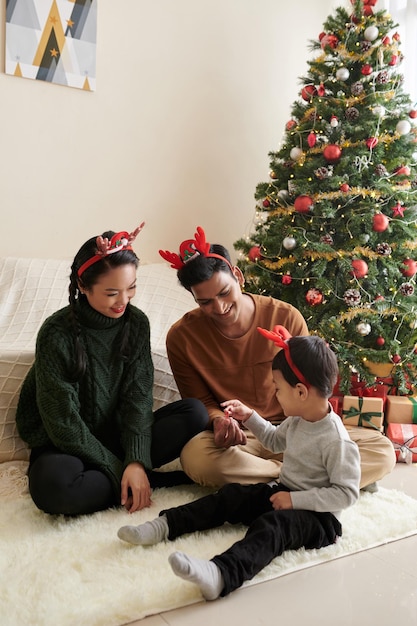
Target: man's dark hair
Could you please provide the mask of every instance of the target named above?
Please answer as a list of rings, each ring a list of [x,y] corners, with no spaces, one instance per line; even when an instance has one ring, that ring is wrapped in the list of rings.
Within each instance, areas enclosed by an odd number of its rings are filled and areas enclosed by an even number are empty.
[[[305,377],[308,382],[317,389],[323,397],[331,397],[338,375],[338,367],[337,358],[335,354],[324,340],[317,336],[312,335],[310,336],[299,336],[291,337],[288,341],[288,345],[291,357],[295,365]],[[284,378],[292,387],[301,382],[300,381],[289,366],[285,356],[285,350],[281,349],[275,356],[272,363],[272,369],[281,371]]]
[[[186,290],[191,291],[191,288],[195,285],[211,279],[214,273],[221,271],[232,274],[231,269],[227,262],[217,258],[210,257],[206,257],[202,255],[196,255],[191,259],[177,272],[177,276],[180,283]],[[232,263],[228,250],[223,246],[219,244],[211,244],[209,252],[217,254],[225,258],[231,265]]]

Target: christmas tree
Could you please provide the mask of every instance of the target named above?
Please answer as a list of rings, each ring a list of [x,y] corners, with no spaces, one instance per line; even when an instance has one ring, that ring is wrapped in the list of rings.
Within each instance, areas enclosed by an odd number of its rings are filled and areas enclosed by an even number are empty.
[[[417,127],[413,125],[417,112],[403,88],[401,40],[391,16],[375,8],[376,0],[352,0],[348,10],[339,6],[324,24],[323,32],[310,43],[312,54],[307,75],[300,78],[301,88],[285,127],[282,144],[278,151],[270,153],[269,181],[257,185],[255,196],[257,201],[253,233],[234,244],[240,252],[238,263],[246,276],[246,291],[270,295],[293,304],[304,316],[311,332],[323,336],[338,355],[341,377],[340,391],[348,394],[353,374],[368,385],[375,383],[375,364],[388,364],[388,373],[398,394],[408,394],[417,382],[417,301],[415,289],[416,262],[417,176]]]

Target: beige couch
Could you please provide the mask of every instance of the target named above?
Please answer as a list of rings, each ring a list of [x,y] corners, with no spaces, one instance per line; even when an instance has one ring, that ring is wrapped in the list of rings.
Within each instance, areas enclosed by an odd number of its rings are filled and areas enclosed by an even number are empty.
[[[0,258],[0,464],[16,461],[27,461],[29,455],[27,447],[18,435],[15,423],[15,413],[21,384],[34,358],[36,335],[43,321],[51,314],[68,303],[68,290],[70,261],[63,260],[16,258]],[[195,306],[192,296],[179,285],[175,270],[163,263],[141,264],[138,270],[137,292],[133,303],[147,314],[151,328],[151,348],[155,370],[154,393],[154,409],[180,398],[166,355],[165,340],[167,331],[173,322]]]

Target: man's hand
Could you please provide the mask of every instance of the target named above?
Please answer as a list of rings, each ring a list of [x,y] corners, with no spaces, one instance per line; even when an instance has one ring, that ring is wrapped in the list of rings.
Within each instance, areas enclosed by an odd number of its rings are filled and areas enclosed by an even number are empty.
[[[216,446],[220,448],[227,448],[236,445],[245,445],[247,441],[246,434],[242,431],[238,422],[232,418],[225,415],[225,416],[218,417],[213,420],[214,441]]]
[[[290,492],[281,491],[273,494],[270,499],[274,510],[293,509],[292,503],[291,496]]]

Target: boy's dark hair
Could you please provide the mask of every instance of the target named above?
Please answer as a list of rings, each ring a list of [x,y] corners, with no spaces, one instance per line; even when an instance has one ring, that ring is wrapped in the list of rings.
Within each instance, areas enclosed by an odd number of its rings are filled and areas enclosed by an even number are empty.
[[[335,354],[324,340],[317,336],[312,335],[310,336],[297,336],[291,337],[288,341],[288,345],[291,357],[295,365],[305,377],[308,382],[319,391],[322,396],[327,398],[331,396],[338,377],[338,367],[337,358]],[[289,366],[285,357],[285,352],[282,348],[275,356],[272,363],[272,369],[281,371],[284,378],[292,387],[301,382],[300,381]]]
[[[191,259],[177,272],[177,276],[180,283],[186,290],[191,291],[191,288],[195,285],[211,279],[214,273],[221,271],[232,274],[231,269],[227,262],[217,258],[210,257],[206,257],[202,255],[196,255]],[[228,250],[223,246],[219,244],[211,244],[209,252],[214,253],[224,257],[231,265],[232,263]]]
[[[75,360],[73,369],[69,376],[72,381],[78,381],[84,375],[87,366],[85,350],[81,341],[81,326],[78,318],[77,299],[86,297],[80,291],[80,285],[87,290],[91,289],[98,281],[101,276],[113,268],[128,264],[132,264],[137,268],[139,264],[139,260],[133,250],[122,250],[106,256],[89,267],[78,278],[78,270],[85,262],[97,253],[96,235],[84,243],[75,256],[71,268],[69,291],[69,301],[74,333]],[[128,305],[123,317],[124,322],[119,344],[118,356],[124,360],[129,357],[130,310]],[[103,238],[111,239],[116,231],[107,231],[102,234]]]

